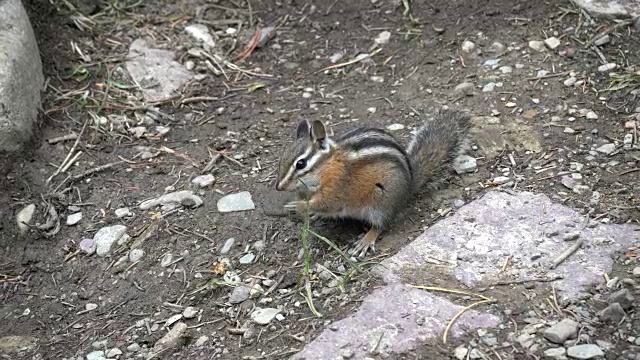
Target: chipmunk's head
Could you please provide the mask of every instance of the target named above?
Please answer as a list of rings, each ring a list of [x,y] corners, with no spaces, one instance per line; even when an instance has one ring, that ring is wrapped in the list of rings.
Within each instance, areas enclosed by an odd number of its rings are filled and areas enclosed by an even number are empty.
[[[332,141],[328,136],[325,126],[321,121],[315,120],[311,122],[304,120],[299,123],[296,131],[295,140],[291,146],[285,149],[281,156],[279,164],[278,175],[276,181],[276,189],[280,191],[303,187],[308,189],[314,192],[318,185],[318,175],[317,170],[322,163],[328,158],[334,145]]]

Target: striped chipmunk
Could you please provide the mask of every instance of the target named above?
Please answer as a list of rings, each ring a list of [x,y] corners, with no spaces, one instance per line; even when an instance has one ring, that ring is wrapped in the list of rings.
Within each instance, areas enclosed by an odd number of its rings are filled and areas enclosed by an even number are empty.
[[[318,120],[310,121],[304,120],[298,124],[294,143],[285,149],[280,159],[276,187],[280,191],[296,191],[298,200],[285,204],[286,209],[315,217],[336,218],[348,218],[362,221],[371,227],[349,252],[363,258],[369,250],[375,251],[375,242],[389,226],[395,215],[409,204],[418,191],[426,187],[433,187],[447,178],[452,162],[465,148],[470,127],[470,117],[463,112],[448,110],[437,114],[434,119],[423,124],[405,149],[385,130],[374,128],[358,128],[336,138],[330,137],[324,124]]]

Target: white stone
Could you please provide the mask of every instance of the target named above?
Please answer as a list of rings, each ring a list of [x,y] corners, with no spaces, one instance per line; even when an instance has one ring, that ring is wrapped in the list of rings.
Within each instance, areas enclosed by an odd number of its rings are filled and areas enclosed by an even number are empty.
[[[466,40],[462,43],[461,47],[462,51],[468,53],[474,51],[476,47],[475,43],[472,42],[468,40]]]
[[[25,224],[30,224],[31,221],[36,209],[36,205],[30,204],[22,208],[16,215],[16,222],[20,232],[23,234],[27,232],[31,228]]]
[[[194,178],[191,182],[195,185],[199,187],[205,187],[209,186],[215,182],[215,178],[213,175],[209,174],[204,174],[206,175],[201,175]]]
[[[116,243],[122,237],[126,234],[127,227],[123,225],[115,225],[101,228],[94,236],[93,239],[96,245],[96,254],[99,256],[106,256],[110,252],[112,245]]]
[[[203,24],[193,24],[185,27],[185,32],[191,36],[196,40],[202,42],[206,47],[211,48],[215,47],[215,43],[214,39],[209,30],[207,26]]]
[[[531,40],[533,41],[529,41],[528,45],[530,48],[539,52],[545,51],[545,44],[543,41]]]
[[[598,71],[601,72],[608,72],[617,68],[617,64],[615,63],[608,63],[598,67]]]
[[[252,320],[258,324],[263,325],[269,324],[273,320],[277,314],[281,313],[281,309],[271,308],[266,308],[262,309],[259,309],[253,312],[252,312],[250,316]]]
[[[125,207],[123,208],[121,208],[115,209],[114,213],[116,216],[116,217],[120,218],[133,216],[133,214],[130,210],[129,208]]]
[[[395,123],[388,126],[387,127],[388,130],[391,131],[397,131],[402,130],[406,127],[403,124]]]
[[[557,48],[561,43],[559,39],[555,37],[551,37],[547,39],[544,42],[547,47],[553,50]]]
[[[140,261],[145,254],[144,250],[140,249],[132,249],[129,253],[128,257],[130,262],[135,262]]]
[[[76,212],[78,213],[71,214],[67,216],[66,223],[67,225],[72,226],[77,224],[81,221],[83,216],[81,212]]]
[[[615,144],[611,143],[607,143],[597,148],[596,151],[608,155],[612,153],[616,148]]]
[[[386,44],[389,42],[391,35],[392,34],[388,31],[383,31],[374,39],[375,43],[382,45],[382,44]]]
[[[255,207],[251,195],[248,191],[244,191],[238,193],[227,195],[218,200],[217,204],[217,208],[219,212],[231,212],[252,210],[256,208]]]

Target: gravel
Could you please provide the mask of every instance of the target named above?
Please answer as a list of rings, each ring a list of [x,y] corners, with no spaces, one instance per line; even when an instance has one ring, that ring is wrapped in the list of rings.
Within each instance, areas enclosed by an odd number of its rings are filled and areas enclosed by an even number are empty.
[[[544,337],[548,340],[555,343],[562,344],[567,340],[573,338],[578,334],[579,324],[573,320],[568,318],[566,318],[554,325],[544,331]]]

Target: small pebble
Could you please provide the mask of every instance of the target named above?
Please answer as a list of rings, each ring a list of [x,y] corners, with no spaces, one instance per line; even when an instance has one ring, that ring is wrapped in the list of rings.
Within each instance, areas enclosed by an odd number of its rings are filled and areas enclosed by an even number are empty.
[[[133,215],[129,208],[125,207],[123,208],[121,208],[115,209],[114,213],[118,219],[119,218],[128,217],[133,216]]]
[[[132,262],[136,262],[141,260],[145,253],[144,250],[140,249],[132,249],[129,253],[129,261]]]
[[[469,53],[470,52],[474,51],[476,47],[475,43],[472,42],[468,40],[465,40],[462,44],[461,48],[463,52]]]
[[[254,210],[255,208],[251,195],[248,191],[244,191],[238,193],[227,195],[219,199],[217,203],[217,208],[219,212],[234,212],[241,211]]]
[[[185,319],[191,319],[195,317],[198,313],[198,309],[194,307],[188,306],[190,307],[186,307],[183,312],[182,315]]]
[[[170,266],[173,261],[173,255],[170,253],[168,253],[164,255],[161,260],[161,265],[162,267],[166,267]]]
[[[531,40],[533,41],[529,41],[528,46],[532,49],[540,52],[545,51],[545,47],[546,47],[545,43],[543,41]]]
[[[250,316],[252,320],[258,324],[263,325],[269,324],[276,316],[277,314],[281,313],[281,310],[274,308],[266,308],[262,309],[259,309],[253,312],[252,312]]]
[[[616,148],[615,144],[611,143],[608,143],[596,148],[596,151],[607,155],[611,154],[615,149]]]
[[[561,43],[559,39],[555,37],[551,37],[547,39],[544,42],[547,47],[553,50],[557,48]]]
[[[600,72],[608,72],[617,68],[617,64],[613,63],[609,63],[599,66],[597,70]]]
[[[391,131],[395,131],[402,130],[406,127],[403,124],[395,123],[388,126],[387,127],[388,130]]]
[[[243,256],[239,259],[239,263],[242,264],[249,264],[253,262],[255,258],[255,255],[252,253],[247,253],[247,254]]]
[[[490,82],[483,86],[482,92],[491,92],[495,90],[496,84],[494,82]]]
[[[83,216],[81,212],[77,212],[79,213],[70,214],[72,215],[67,216],[66,223],[67,225],[72,226],[77,224],[81,221]]]
[[[235,240],[234,238],[231,238],[227,239],[223,245],[223,246],[220,251],[220,255],[221,253],[223,255],[228,254],[235,242]]]
[[[193,179],[192,179],[191,183],[199,187],[205,187],[209,186],[215,182],[215,178],[214,176],[210,174],[205,174],[207,175],[202,175],[198,176]]]

